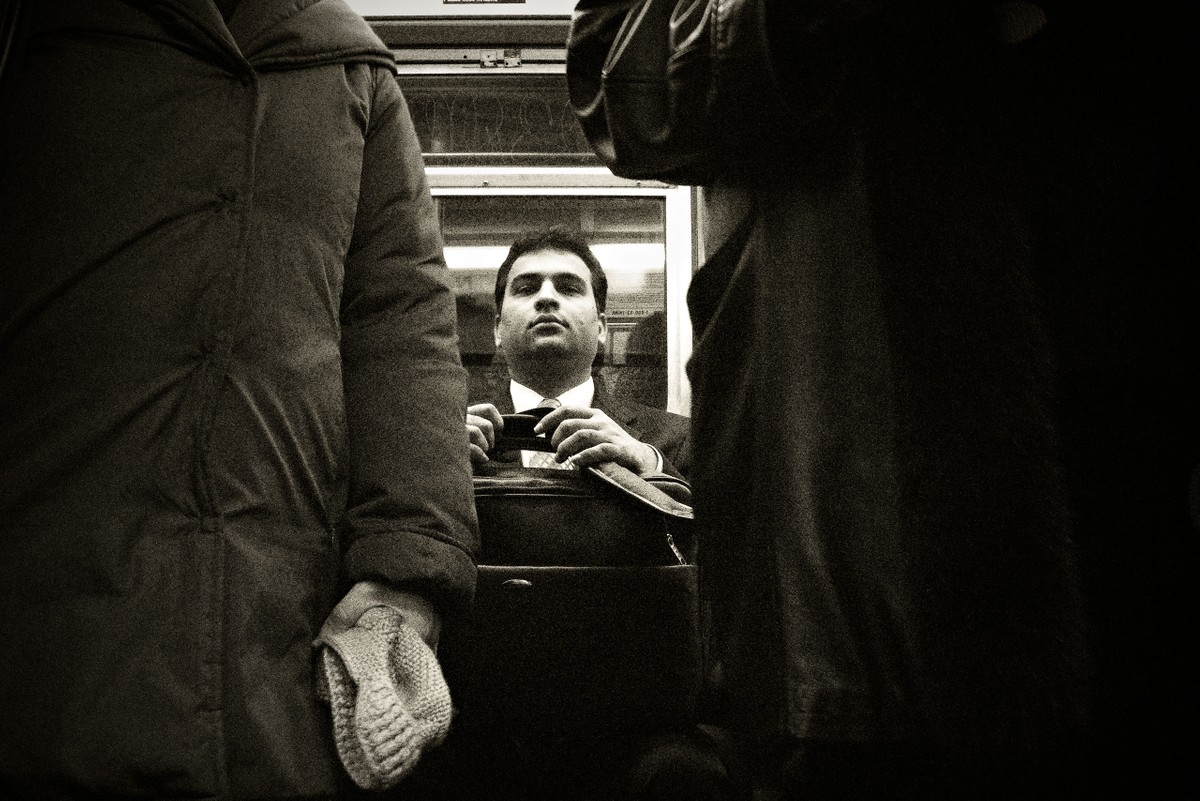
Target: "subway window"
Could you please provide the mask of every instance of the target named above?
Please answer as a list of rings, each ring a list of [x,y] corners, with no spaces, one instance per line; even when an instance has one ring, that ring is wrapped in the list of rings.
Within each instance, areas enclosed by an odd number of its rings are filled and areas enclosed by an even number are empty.
[[[463,361],[471,375],[473,397],[489,397],[508,380],[503,352],[495,350],[493,331],[495,312],[493,295],[497,271],[513,241],[523,233],[560,225],[577,230],[589,241],[608,278],[607,339],[594,367],[612,395],[686,414],[689,399],[682,367],[691,348],[683,297],[691,271],[691,195],[687,188],[618,179],[602,168],[428,168],[446,247],[445,252],[457,295],[459,333]]]

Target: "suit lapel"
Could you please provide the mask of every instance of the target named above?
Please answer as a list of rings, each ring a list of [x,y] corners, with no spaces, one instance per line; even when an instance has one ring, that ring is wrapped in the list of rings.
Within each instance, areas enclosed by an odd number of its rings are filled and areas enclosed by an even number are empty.
[[[620,400],[609,396],[604,382],[599,375],[594,377],[595,385],[595,391],[593,399],[593,406],[603,411],[626,430],[635,439],[644,440],[644,432],[637,424],[638,416],[637,411]]]

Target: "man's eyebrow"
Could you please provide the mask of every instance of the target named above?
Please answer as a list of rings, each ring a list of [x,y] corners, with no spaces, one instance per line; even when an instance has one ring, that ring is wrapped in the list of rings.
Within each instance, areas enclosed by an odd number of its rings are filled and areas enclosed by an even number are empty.
[[[543,279],[540,275],[532,273],[524,273],[510,277],[508,282],[508,286],[516,286],[530,283],[531,282],[539,282]]]
[[[582,283],[588,283],[585,277],[573,272],[567,271],[530,271],[521,273],[510,278],[509,285],[514,285],[520,282],[525,282],[531,280],[535,280],[539,282],[549,279],[555,282],[566,280],[573,280]]]

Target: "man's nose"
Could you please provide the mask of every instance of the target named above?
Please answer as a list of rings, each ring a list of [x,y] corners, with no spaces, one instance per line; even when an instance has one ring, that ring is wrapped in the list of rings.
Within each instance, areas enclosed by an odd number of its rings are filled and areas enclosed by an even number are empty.
[[[556,307],[559,303],[558,293],[552,281],[546,280],[541,285],[535,299],[535,303],[538,309],[548,307]]]

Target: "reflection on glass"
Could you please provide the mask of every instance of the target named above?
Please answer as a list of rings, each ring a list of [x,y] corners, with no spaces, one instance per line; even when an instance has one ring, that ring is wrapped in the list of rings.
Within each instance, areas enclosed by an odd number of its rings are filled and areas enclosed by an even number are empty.
[[[596,161],[569,104],[563,75],[520,75],[489,74],[482,83],[477,76],[403,76],[398,80],[404,92],[426,159],[448,154],[483,157],[501,155],[545,158],[569,155],[590,163]]]
[[[490,396],[507,381],[507,372],[494,346],[493,327],[495,312],[493,294],[496,273],[513,240],[525,232],[557,225],[576,228],[587,237],[610,282],[607,305],[608,341],[597,361],[597,372],[613,395],[664,408],[666,404],[666,288],[665,201],[660,197],[498,194],[494,195],[445,195],[437,198],[446,247],[445,252],[458,296],[459,330],[463,360],[472,376],[472,397]]]

